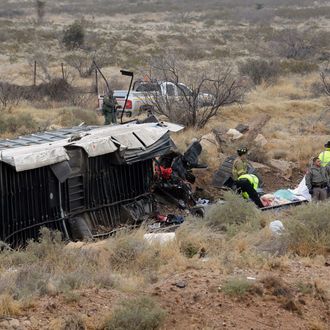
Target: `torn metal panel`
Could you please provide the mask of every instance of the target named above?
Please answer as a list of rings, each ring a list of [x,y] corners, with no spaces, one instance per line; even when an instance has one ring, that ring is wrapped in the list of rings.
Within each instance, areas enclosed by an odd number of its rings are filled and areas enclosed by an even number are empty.
[[[84,149],[88,155],[89,157],[93,157],[102,155],[114,152],[118,149],[112,140],[110,136],[102,137],[94,137],[93,135],[89,135],[74,143],[71,145],[74,146],[79,147]]]
[[[8,164],[14,167],[18,172],[46,166],[68,160],[68,156],[64,147],[62,146],[54,146],[47,144],[43,145],[37,145],[33,146],[23,147],[12,149],[2,150],[0,156],[0,161]]]
[[[124,133],[120,134],[112,135],[112,138],[117,141],[120,145],[124,147],[124,149],[138,149],[143,150],[144,148],[144,146],[134,134],[130,133]]]
[[[72,173],[72,169],[68,161],[62,161],[64,162],[54,164],[50,166],[50,167],[54,174],[56,176],[60,183],[62,183],[69,178],[69,177]]]
[[[137,157],[135,151],[141,151],[141,156],[145,159],[147,149],[154,150],[156,146],[163,145],[163,139],[168,139],[168,132],[172,130],[176,131],[182,129],[182,126],[171,124],[148,123],[144,124],[138,124],[135,123],[131,124],[101,127],[79,127],[51,132],[46,132],[43,134],[21,137],[17,139],[0,141],[0,160],[15,167],[16,171],[23,171],[59,163],[68,159],[66,149],[76,147],[84,149],[89,158],[115,152],[118,150],[133,151],[134,159]],[[69,138],[74,134],[74,139]],[[160,140],[161,144],[157,144]]]

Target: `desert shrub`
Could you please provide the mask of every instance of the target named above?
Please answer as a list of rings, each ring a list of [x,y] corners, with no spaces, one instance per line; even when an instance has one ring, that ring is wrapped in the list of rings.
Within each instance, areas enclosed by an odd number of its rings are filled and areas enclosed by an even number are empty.
[[[57,259],[61,253],[64,247],[64,243],[62,240],[62,234],[58,231],[50,231],[48,228],[44,227],[40,229],[40,238],[36,241],[30,241],[27,246],[26,252],[35,256],[40,260],[45,259],[49,260]]]
[[[209,241],[212,240],[212,245],[215,245],[211,233],[209,229],[202,225],[200,219],[196,218],[188,218],[185,222],[176,232],[176,240],[179,244],[179,249],[182,254],[186,257],[191,258],[197,254],[203,249],[209,251],[210,243]]]
[[[147,297],[136,297],[138,298],[123,301],[114,311],[110,319],[106,321],[102,329],[107,330],[152,330],[159,329],[164,319],[166,314],[164,310],[160,307],[154,303],[154,301]]]
[[[275,276],[270,275],[265,277],[261,280],[261,282],[265,289],[269,291],[272,295],[277,296],[283,296],[288,297],[292,294],[291,290],[284,281],[280,278]]]
[[[263,82],[270,83],[274,83],[277,79],[280,73],[280,66],[278,62],[269,62],[264,60],[256,59],[250,59],[245,62],[240,64],[239,65],[239,71],[241,75],[248,76],[252,80],[255,85],[259,85]]]
[[[312,97],[320,97],[324,95],[325,93],[325,87],[323,83],[319,81],[316,81],[311,84],[310,90]]]
[[[67,80],[59,78],[55,78],[46,83],[43,83],[32,89],[29,98],[33,100],[34,99],[40,98],[47,97],[51,100],[56,101],[62,101],[66,99],[71,95],[75,93],[73,87],[69,84]]]
[[[288,245],[288,250],[301,256],[327,255],[330,250],[330,224],[329,220],[330,204],[328,201],[323,203],[310,203],[310,204],[295,208],[285,225],[286,229],[286,233],[282,238]]]
[[[58,287],[59,291],[63,292],[67,292],[69,291],[78,289],[84,286],[87,287],[91,282],[92,275],[89,271],[89,270],[83,267],[75,271],[64,274],[61,277]]]
[[[256,208],[254,204],[247,201],[240,196],[230,192],[226,192],[224,195],[225,204],[217,204],[210,208],[205,217],[205,223],[214,230],[219,231],[226,231],[233,234],[234,233],[243,225],[249,230],[258,228],[260,221],[260,213]]]
[[[24,298],[35,296],[41,296],[47,294],[47,284],[50,278],[50,274],[42,266],[34,268],[33,266],[28,266],[20,269],[16,277],[15,285],[13,289],[13,295],[19,299]]]
[[[94,277],[94,281],[98,287],[103,288],[110,289],[108,288],[113,288],[118,285],[119,279],[108,271],[107,269],[106,271],[102,272],[98,272]]]
[[[299,281],[296,283],[296,287],[297,291],[303,294],[312,294],[314,289],[313,284],[309,283],[301,282],[303,281]]]
[[[143,231],[138,230],[131,233],[120,233],[117,237],[110,239],[108,247],[110,252],[110,264],[113,268],[121,270],[135,270],[139,271],[150,270],[158,268],[161,263],[159,246],[151,245],[147,243],[143,236]]]
[[[73,314],[69,314],[71,315],[67,315],[62,321],[60,327],[61,330],[84,330],[87,328],[83,319],[81,315]]]
[[[312,62],[310,62],[302,60],[287,60],[281,62],[280,65],[281,70],[285,73],[288,73],[305,74],[318,70],[318,65]]]
[[[74,23],[68,26],[64,33],[62,41],[64,45],[68,50],[72,50],[81,47],[84,43],[85,33],[83,25],[79,21],[75,21]]]
[[[89,125],[94,125],[99,123],[97,116],[97,115],[94,111],[86,110],[75,108],[67,108],[69,109],[64,109],[60,111],[58,118],[58,124],[64,127],[68,127],[78,125],[82,123],[82,122]]]
[[[2,294],[4,295],[0,295],[0,316],[1,318],[5,317],[9,317],[16,316],[20,315],[21,311],[21,307],[18,301],[14,300],[12,296],[8,294]]]
[[[2,113],[0,113],[0,134],[8,133],[13,134],[19,135],[24,134],[28,134],[34,132],[38,130],[38,126],[37,123],[30,114],[26,113],[18,113],[14,115]]]
[[[24,93],[22,89],[18,86],[14,85],[4,82],[0,82],[0,108],[5,109],[9,109],[13,107],[18,105],[24,96]]]
[[[254,284],[246,279],[242,278],[232,278],[225,282],[225,283],[222,287],[222,291],[226,294],[232,296],[237,296],[241,297],[250,292],[251,292],[252,288],[253,288]]]

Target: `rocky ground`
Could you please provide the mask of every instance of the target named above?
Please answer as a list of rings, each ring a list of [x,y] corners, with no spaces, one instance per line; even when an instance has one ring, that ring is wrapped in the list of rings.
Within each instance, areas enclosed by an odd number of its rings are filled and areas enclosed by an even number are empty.
[[[240,269],[235,269],[231,276],[238,276],[249,279],[253,285],[248,293],[241,295],[228,295],[223,292],[223,286],[228,276],[224,274],[221,269],[217,269],[206,259],[201,261],[199,267],[181,272],[173,271],[158,282],[149,286],[143,293],[154,297],[157,302],[165,309],[168,315],[162,329],[289,329],[329,329],[330,319],[330,306],[323,290],[329,286],[329,276],[330,268],[321,259],[318,263],[312,265],[306,261],[291,261],[284,265],[285,271],[279,269],[255,271]],[[27,312],[23,311],[21,317],[2,319],[0,323],[0,329],[61,329],[61,320],[77,315],[83,318],[88,329],[96,329],[101,318],[110,311],[119,299],[128,298],[135,294],[102,289],[90,289],[77,291],[78,300],[69,301],[60,295],[38,299]],[[83,329],[77,327],[71,329]]]

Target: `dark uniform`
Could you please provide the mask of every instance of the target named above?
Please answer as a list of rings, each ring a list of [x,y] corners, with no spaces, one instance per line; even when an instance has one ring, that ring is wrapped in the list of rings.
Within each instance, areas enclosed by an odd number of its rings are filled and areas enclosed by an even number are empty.
[[[312,165],[305,177],[306,181],[306,184],[309,190],[312,195],[314,200],[325,200],[327,197],[327,189],[329,182],[330,171],[330,167],[329,166],[323,167],[318,167],[314,165]]]
[[[118,104],[116,99],[111,92],[109,94],[104,97],[103,102],[102,108],[102,112],[105,118],[105,125],[108,125],[112,123],[117,123],[117,108]]]

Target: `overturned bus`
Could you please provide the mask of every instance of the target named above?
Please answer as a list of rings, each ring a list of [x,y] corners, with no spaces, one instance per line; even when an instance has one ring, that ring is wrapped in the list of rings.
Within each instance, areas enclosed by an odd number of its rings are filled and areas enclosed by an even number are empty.
[[[11,140],[0,140],[0,240],[12,245],[23,245],[27,240],[37,238],[41,227],[60,230],[67,239],[76,239],[96,236],[110,230],[119,225],[127,222],[127,212],[148,213],[153,208],[150,187],[153,177],[153,159],[168,152],[173,144],[168,132],[181,130],[181,126],[170,124],[148,123],[141,124],[131,123],[125,125],[97,127],[85,126],[35,134]]]

